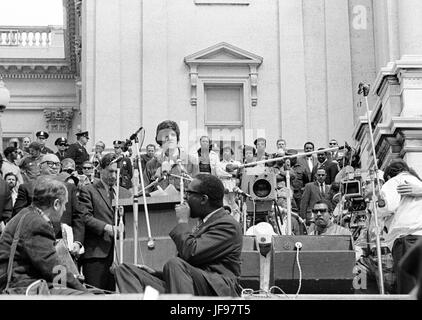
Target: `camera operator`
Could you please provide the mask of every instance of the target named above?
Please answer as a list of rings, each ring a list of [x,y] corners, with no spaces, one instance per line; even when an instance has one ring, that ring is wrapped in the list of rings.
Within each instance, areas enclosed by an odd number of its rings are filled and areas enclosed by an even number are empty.
[[[120,167],[120,180],[119,182],[121,187],[128,189],[132,188],[132,183],[133,169],[132,162],[130,158],[126,157],[124,153],[128,151],[128,149],[132,144],[130,140],[122,141],[117,140],[113,141],[114,151],[117,156],[123,156],[122,160],[118,164]]]
[[[397,293],[406,294],[412,290],[415,284],[414,280],[406,274],[400,272],[398,268],[398,264],[407,251],[414,245],[417,240],[422,239],[422,197],[419,193],[422,187],[422,181],[414,170],[408,166],[404,160],[395,158],[385,170],[384,179],[386,182],[381,189],[381,195],[385,202],[385,206],[378,209],[380,214],[386,221],[388,228],[388,232],[385,238],[387,245],[392,251],[395,272],[397,276]]]

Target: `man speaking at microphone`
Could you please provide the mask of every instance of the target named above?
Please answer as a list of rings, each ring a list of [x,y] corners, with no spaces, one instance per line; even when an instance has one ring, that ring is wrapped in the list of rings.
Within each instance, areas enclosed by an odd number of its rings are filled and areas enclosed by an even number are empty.
[[[217,177],[207,174],[198,174],[189,185],[186,191],[187,204],[176,206],[177,225],[169,233],[176,246],[178,254],[176,258],[172,258],[164,265],[162,273],[143,265],[136,265],[122,264],[115,270],[116,278],[121,293],[132,293],[143,292],[147,284],[162,293],[171,293],[190,294],[198,296],[240,296],[240,289],[237,280],[240,275],[240,258],[242,247],[242,234],[240,224],[233,219],[223,207],[224,186]],[[198,218],[199,223],[192,231],[188,224],[189,218]]]

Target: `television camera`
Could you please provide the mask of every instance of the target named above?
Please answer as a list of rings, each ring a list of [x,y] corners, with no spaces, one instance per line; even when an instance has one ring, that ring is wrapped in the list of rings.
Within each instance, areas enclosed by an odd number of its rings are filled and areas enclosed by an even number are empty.
[[[129,150],[129,146],[130,147],[133,145],[131,140],[127,139],[126,139],[122,145],[122,150],[123,152],[127,152]]]
[[[354,238],[358,237],[361,229],[366,226],[368,217],[367,208],[367,201],[365,197],[365,191],[360,169],[351,169],[341,181],[339,193],[340,201],[339,205],[340,213],[337,217],[338,221],[337,221],[341,226],[349,228],[353,234]]]

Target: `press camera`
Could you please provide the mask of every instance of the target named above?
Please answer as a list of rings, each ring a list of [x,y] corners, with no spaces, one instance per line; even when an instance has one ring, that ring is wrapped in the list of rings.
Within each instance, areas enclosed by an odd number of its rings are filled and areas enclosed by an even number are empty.
[[[343,212],[341,220],[341,224],[350,228],[355,228],[364,225],[366,221],[367,215],[366,208],[367,210],[367,203],[365,199],[364,192],[362,185],[362,181],[360,172],[358,169],[353,172],[349,172],[345,178],[341,180],[340,189],[342,196],[342,200],[343,204],[342,206]]]

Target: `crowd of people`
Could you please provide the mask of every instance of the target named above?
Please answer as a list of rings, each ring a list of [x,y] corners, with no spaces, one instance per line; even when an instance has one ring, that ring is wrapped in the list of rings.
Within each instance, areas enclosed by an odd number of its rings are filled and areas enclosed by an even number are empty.
[[[23,138],[21,147],[18,139],[11,139],[1,158],[0,201],[0,226],[2,233],[0,246],[0,288],[16,287],[23,291],[31,282],[41,278],[49,282],[53,281],[53,272],[49,268],[60,259],[55,254],[44,255],[54,249],[54,239],[66,238],[65,225],[73,231],[73,242],[67,244],[72,255],[77,260],[87,284],[111,292],[116,291],[116,279],[123,274],[136,274],[131,281],[136,284],[127,292],[141,291],[149,284],[161,292],[203,295],[240,295],[237,279],[240,275],[241,234],[246,232],[239,222],[242,212],[238,205],[237,194],[249,167],[263,168],[274,175],[276,180],[276,206],[285,216],[289,206],[293,219],[293,233],[297,235],[352,235],[339,218],[343,209],[340,202],[341,184],[353,163],[351,147],[340,147],[334,138],[315,152],[315,143],[308,141],[303,146],[304,156],[297,156],[298,150],[287,148],[287,141],[279,138],[275,144],[276,152],[267,152],[267,139],[259,137],[252,144],[241,146],[241,160],[234,157],[238,153],[229,145],[220,145],[206,136],[199,137],[199,147],[194,153],[187,153],[180,145],[180,131],[176,121],[166,120],[157,125],[155,143],[148,144],[139,159],[133,154],[131,144],[124,140],[113,140],[114,152],[105,153],[105,142],[98,141],[91,154],[85,149],[90,136],[87,131],[76,133],[77,141],[70,145],[64,136],[55,141],[57,153],[45,146],[49,133],[42,130],[36,133],[37,140],[32,142],[29,137]],[[112,269],[117,228],[114,224],[114,212],[112,201],[117,194],[121,197],[131,197],[135,173],[142,169],[146,197],[159,188],[164,190],[171,185],[180,191],[180,179],[192,181],[185,186],[185,203],[176,207],[177,224],[170,234],[177,247],[178,257],[169,260],[162,272],[144,266],[123,264]],[[393,254],[395,273],[399,274],[399,263],[422,235],[422,221],[418,212],[422,207],[422,182],[416,173],[401,159],[387,165],[378,196],[384,198],[387,206],[379,208],[385,241]],[[408,293],[416,283],[404,272],[398,282],[397,292]],[[69,279],[63,294],[87,293],[84,287]],[[194,230],[188,230],[189,217],[199,219],[201,225]],[[17,276],[8,280],[10,256]],[[22,240],[14,248],[13,239],[20,231]],[[371,233],[370,224],[366,232]],[[43,251],[33,250],[34,246]]]

